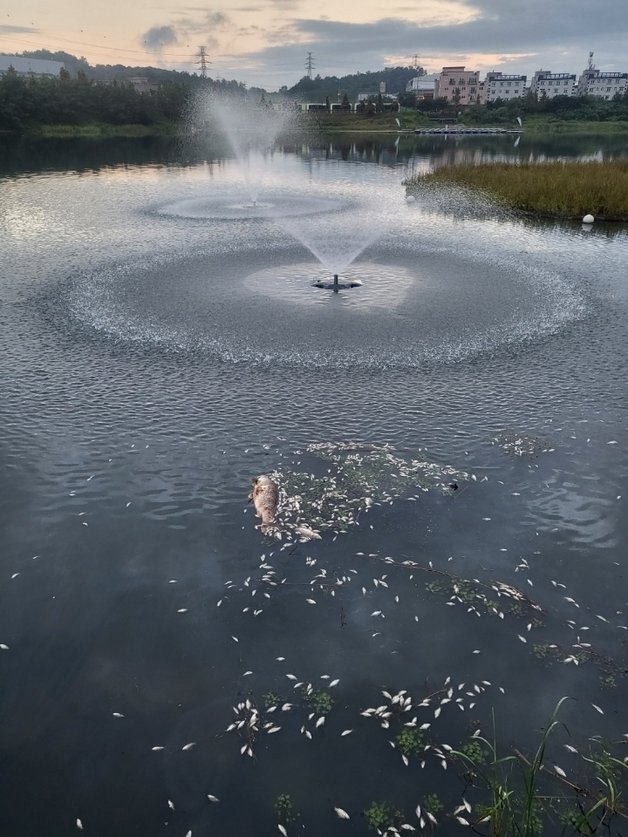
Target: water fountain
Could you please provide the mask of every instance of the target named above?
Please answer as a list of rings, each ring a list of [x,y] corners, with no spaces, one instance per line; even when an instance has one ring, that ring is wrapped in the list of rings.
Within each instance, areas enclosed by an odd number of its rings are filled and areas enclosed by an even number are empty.
[[[380,189],[373,198],[374,184],[365,181],[361,189],[354,178],[349,184],[335,170],[320,166],[310,172],[310,182],[305,184],[304,211],[296,211],[282,199],[260,199],[262,185],[268,173],[273,145],[282,131],[294,126],[296,111],[275,108],[264,102],[253,104],[242,98],[211,96],[202,99],[196,109],[208,114],[210,123],[215,121],[228,138],[250,197],[250,203],[242,206],[242,210],[252,210],[272,219],[310,251],[331,275],[333,279],[317,278],[310,283],[313,287],[331,290],[335,293],[363,285],[359,278],[340,279],[340,275],[372,244],[383,235],[392,222],[393,212],[401,203],[398,193],[393,192],[384,197]],[[321,216],[314,221],[313,214]]]

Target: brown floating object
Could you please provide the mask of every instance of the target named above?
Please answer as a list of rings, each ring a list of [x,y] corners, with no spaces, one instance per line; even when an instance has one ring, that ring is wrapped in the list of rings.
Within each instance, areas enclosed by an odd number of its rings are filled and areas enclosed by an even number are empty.
[[[266,533],[269,527],[274,523],[279,500],[279,490],[277,485],[269,476],[262,475],[251,480],[253,487],[250,497],[253,502],[256,512],[257,517],[261,518],[261,532]]]

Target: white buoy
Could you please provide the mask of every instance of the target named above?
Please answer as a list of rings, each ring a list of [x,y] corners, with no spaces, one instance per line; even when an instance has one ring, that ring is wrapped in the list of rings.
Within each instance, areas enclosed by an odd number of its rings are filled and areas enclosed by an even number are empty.
[[[589,224],[595,223],[594,222],[594,216],[590,214],[586,214],[582,219],[582,223]]]
[[[409,203],[414,203],[416,199],[415,198],[414,196],[410,195],[409,194],[406,198],[406,202]]]

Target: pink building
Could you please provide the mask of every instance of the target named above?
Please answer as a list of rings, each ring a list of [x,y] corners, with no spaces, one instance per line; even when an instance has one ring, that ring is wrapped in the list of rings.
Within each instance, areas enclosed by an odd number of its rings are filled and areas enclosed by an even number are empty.
[[[464,106],[476,103],[479,93],[479,71],[467,71],[464,66],[443,67],[436,81],[436,97],[446,99],[451,103]]]

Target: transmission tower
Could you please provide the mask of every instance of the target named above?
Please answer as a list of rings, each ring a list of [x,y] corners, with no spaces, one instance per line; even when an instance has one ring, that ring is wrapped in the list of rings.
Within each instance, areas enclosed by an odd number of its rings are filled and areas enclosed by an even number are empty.
[[[312,79],[312,71],[314,68],[314,62],[312,52],[308,52],[306,61],[305,66],[307,72],[308,78]]]
[[[413,60],[412,65],[415,70],[417,70],[419,66],[419,55],[415,53],[413,56]]]
[[[205,46],[200,46],[197,55],[197,59],[196,63],[200,68],[200,73],[202,78],[207,78],[207,67],[210,62],[207,54]]]

